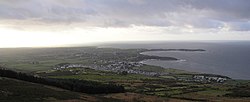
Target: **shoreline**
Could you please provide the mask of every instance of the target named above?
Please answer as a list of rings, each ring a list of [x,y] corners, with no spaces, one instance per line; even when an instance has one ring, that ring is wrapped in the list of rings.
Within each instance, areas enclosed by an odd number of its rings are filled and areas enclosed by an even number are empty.
[[[175,58],[178,60],[170,60],[154,59],[147,59],[139,62],[146,65],[161,67],[165,69],[170,69],[181,70],[192,73],[197,73],[197,75],[207,75],[220,76],[228,78],[234,80],[248,80],[246,79],[238,79],[232,78],[226,75],[217,74],[215,73],[199,72],[186,70],[175,68],[167,68],[160,65],[155,65],[144,63],[147,61],[161,61],[176,62],[182,62],[186,61],[185,59],[181,59]],[[150,49],[147,51],[140,52],[141,55],[153,56],[151,55],[143,54],[145,52],[150,52],[165,51],[163,52],[167,51],[165,52],[174,51],[174,52],[177,51],[192,52],[196,51],[200,52],[205,51],[207,50],[199,49]],[[162,56],[157,56],[160,57]],[[176,57],[171,57],[174,58]],[[156,55],[152,55],[154,56]]]

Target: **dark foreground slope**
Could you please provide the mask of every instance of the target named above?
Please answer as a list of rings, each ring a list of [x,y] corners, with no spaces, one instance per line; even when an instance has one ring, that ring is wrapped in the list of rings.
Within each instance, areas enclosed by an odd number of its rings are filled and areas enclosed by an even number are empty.
[[[29,75],[24,73],[16,72],[11,70],[0,68],[0,77],[14,78],[15,79],[31,82],[36,83],[38,83],[46,85],[53,86],[69,90],[77,92],[79,92],[91,94],[101,94],[106,93],[104,94],[111,93],[117,93],[124,92],[124,87],[122,86],[117,85],[113,84],[105,84],[97,82],[91,81],[80,80],[74,79],[61,79],[37,77],[32,75]]]
[[[54,87],[23,81],[9,78],[1,77],[0,78],[0,102],[135,102],[162,102],[171,101],[177,102],[182,100],[175,99],[163,98],[155,96],[144,95],[135,93],[120,93],[114,94],[92,95],[74,92]]]
[[[54,88],[50,88],[42,85],[26,82],[18,80],[11,79],[7,78],[0,77],[0,101],[3,102],[5,101],[14,102],[21,101],[19,102],[32,101],[46,101],[53,100],[65,100],[80,99],[80,95],[76,93],[63,90],[61,90]]]
[[[119,102],[119,100],[110,98],[107,98],[90,95],[79,93],[61,89],[59,88],[43,85],[29,82],[23,81],[18,80],[9,78],[1,77],[0,78],[0,102],[52,102],[56,101],[79,102],[92,102],[99,101],[116,102],[118,101]]]

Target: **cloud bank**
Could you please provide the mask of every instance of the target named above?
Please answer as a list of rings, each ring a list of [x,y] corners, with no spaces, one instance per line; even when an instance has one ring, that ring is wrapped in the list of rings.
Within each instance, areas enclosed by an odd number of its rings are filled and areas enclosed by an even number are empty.
[[[0,21],[9,20],[26,21],[31,23],[34,22],[38,22],[47,24],[60,23],[68,24],[75,23],[80,23],[87,26],[110,27],[127,27],[133,25],[160,26],[184,26],[182,27],[191,26],[197,28],[210,28],[221,29],[224,27],[229,27],[229,30],[247,31],[250,30],[250,22],[249,24],[250,16],[250,1],[248,0],[0,0]]]
[[[19,47],[42,46],[58,46],[72,44],[79,44],[97,42],[120,41],[136,41],[183,40],[250,40],[250,0],[0,0],[0,47]]]
[[[201,34],[213,34],[219,32],[225,34],[234,34],[236,33],[242,35],[250,33],[250,0],[0,0],[0,28],[9,28],[19,30],[27,30],[42,31],[51,30],[60,31],[76,29],[85,29],[86,32],[91,32],[93,28],[118,28],[131,30],[131,28],[138,29],[145,32],[147,30],[147,35],[154,34],[189,34],[193,36],[198,33]],[[151,28],[158,31],[150,31]],[[130,31],[133,32],[140,33],[140,31]]]

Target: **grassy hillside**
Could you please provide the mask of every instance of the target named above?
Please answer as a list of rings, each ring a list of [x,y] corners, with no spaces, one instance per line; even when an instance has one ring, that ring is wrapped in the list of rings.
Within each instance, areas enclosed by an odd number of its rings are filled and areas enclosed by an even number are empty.
[[[146,102],[144,101],[157,102],[176,101],[178,102],[183,100],[177,99],[173,99],[165,98],[154,96],[140,94],[132,93],[125,93],[109,94],[105,94],[91,95],[74,92],[69,91],[54,87],[42,85],[13,79],[2,77],[0,77],[0,102],[129,102],[133,101],[138,102]]]
[[[234,80],[224,76],[192,72],[170,68],[162,68],[162,67],[140,64],[140,61],[155,58],[154,56],[146,56],[139,54],[146,49],[122,49],[106,48],[84,47],[82,48],[50,48],[28,49],[0,49],[0,66],[19,72],[24,72],[30,75],[48,79],[63,80],[72,80],[97,82],[101,85],[110,84],[120,85],[125,88],[125,92],[121,93],[97,94],[93,95],[78,93],[77,89],[73,92],[49,86],[38,84],[5,78],[0,78],[0,102],[5,101],[13,102],[18,101],[24,102],[29,101],[72,101],[74,100],[92,102],[98,101],[115,102],[123,101],[128,102],[134,101],[138,102],[161,102],[172,101],[176,102],[189,101],[209,101],[250,102],[250,81],[242,80]],[[82,65],[85,67],[69,67],[69,65]],[[68,84],[63,83],[62,85],[68,86]],[[65,88],[70,90],[71,87]],[[91,84],[90,87],[95,86]],[[149,74],[151,73],[157,73],[155,74]]]
[[[115,101],[113,102],[120,101],[116,99],[102,97],[90,95],[74,92],[69,91],[54,87],[44,85],[32,83],[24,81],[17,80],[3,77],[0,77],[0,101],[3,102],[42,102],[61,101],[85,101],[90,102],[101,101],[101,100],[109,102]]]

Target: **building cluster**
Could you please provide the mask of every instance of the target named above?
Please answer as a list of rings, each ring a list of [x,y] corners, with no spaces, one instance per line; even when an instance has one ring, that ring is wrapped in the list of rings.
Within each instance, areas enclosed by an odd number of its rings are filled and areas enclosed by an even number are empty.
[[[61,65],[55,65],[57,66],[52,69],[57,70],[61,70],[71,68],[90,68],[90,66],[88,66],[81,64],[63,64]]]
[[[128,62],[124,61],[118,62],[113,61],[113,62],[106,63],[101,65],[95,65],[97,64],[92,65],[76,64],[62,64],[58,65],[54,68],[52,69],[57,70],[61,70],[69,68],[88,68],[96,70],[107,71],[109,71],[117,73],[122,73],[139,74],[151,76],[156,76],[160,74],[155,72],[150,72],[137,69],[133,69],[133,67],[142,67],[143,65],[143,63],[135,62]]]
[[[109,68],[123,69],[130,69],[134,67],[140,67],[144,65],[142,63],[134,62],[128,62],[122,61],[124,62],[115,62],[114,64],[114,62],[106,66]]]
[[[200,75],[194,75],[193,78],[194,81],[201,82],[216,82],[221,83],[225,82],[228,78],[216,76],[212,76]]]

